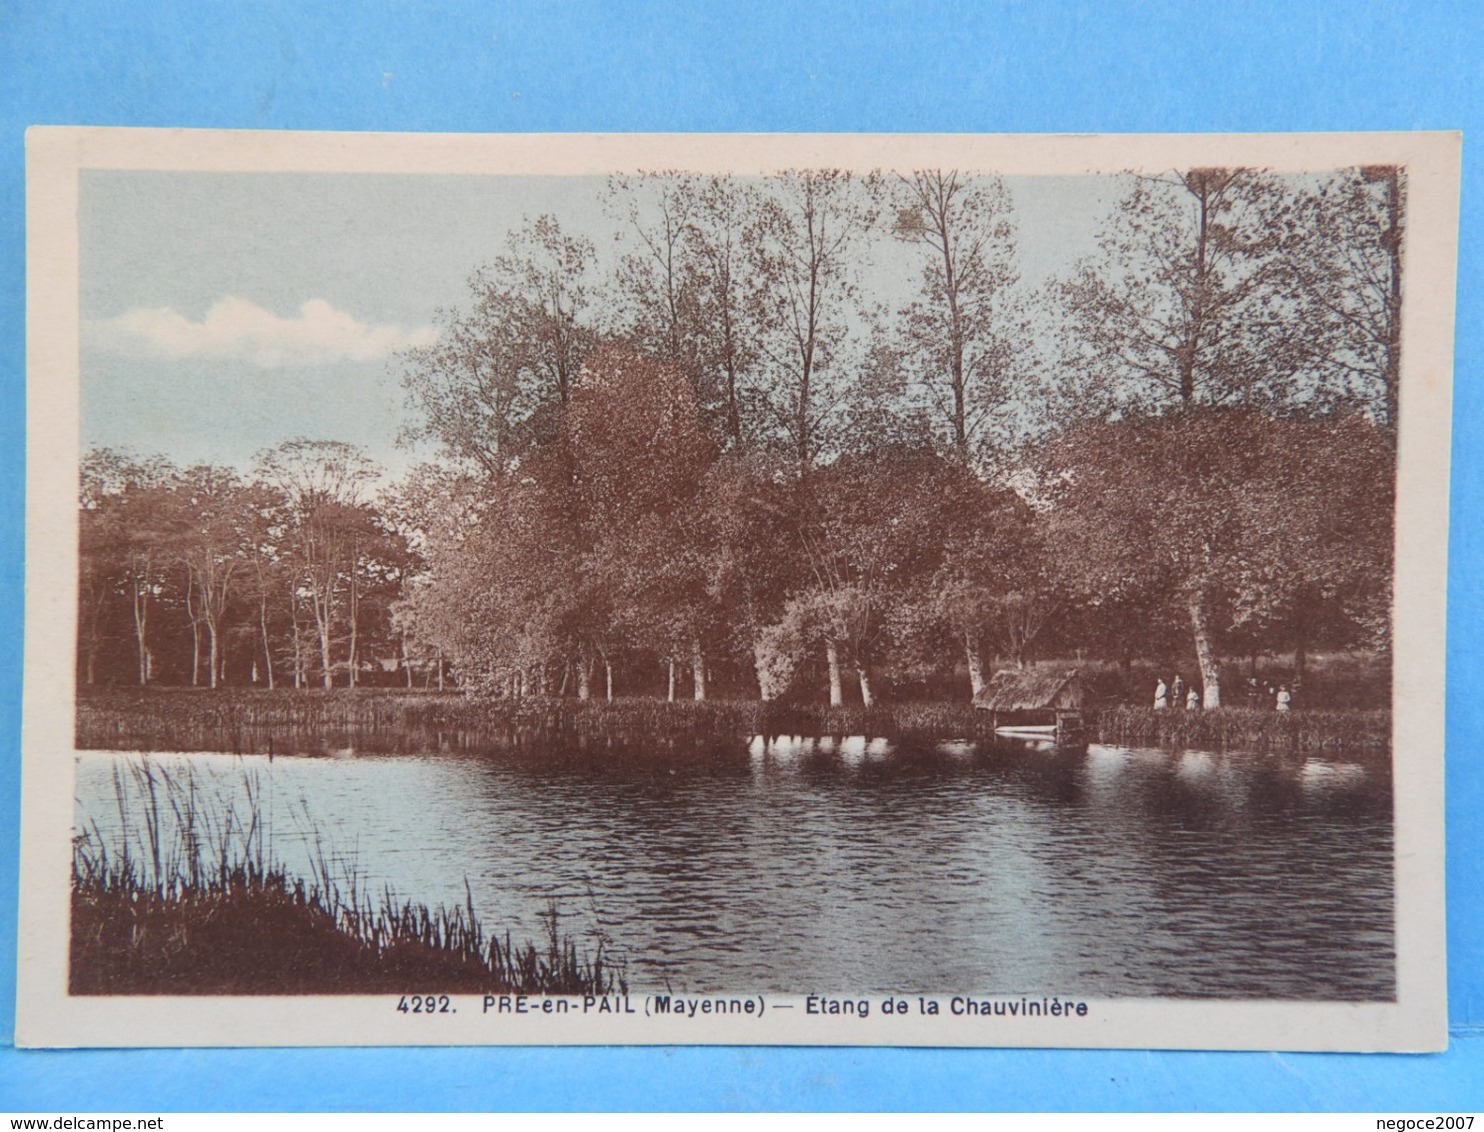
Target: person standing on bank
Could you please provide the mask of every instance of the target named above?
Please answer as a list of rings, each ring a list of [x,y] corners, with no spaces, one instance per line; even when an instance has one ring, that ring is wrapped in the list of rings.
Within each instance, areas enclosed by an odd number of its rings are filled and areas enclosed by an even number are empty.
[[[1191,687],[1188,692],[1185,704],[1186,710],[1191,711],[1199,711],[1201,708],[1201,697],[1200,693],[1195,687]]]
[[[1172,705],[1177,709],[1185,706],[1185,696],[1186,686],[1182,676],[1178,673],[1174,676],[1172,691]]]
[[[1169,707],[1168,690],[1166,685],[1162,678],[1158,678],[1154,698],[1154,710],[1164,710]]]
[[[1291,693],[1286,685],[1280,685],[1277,692],[1276,699],[1276,711],[1285,712],[1291,710]]]

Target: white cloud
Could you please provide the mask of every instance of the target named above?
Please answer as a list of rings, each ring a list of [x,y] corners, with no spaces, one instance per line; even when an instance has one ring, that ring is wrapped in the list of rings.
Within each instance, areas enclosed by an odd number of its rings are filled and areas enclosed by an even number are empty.
[[[304,301],[296,316],[285,318],[245,300],[229,297],[217,301],[198,322],[170,308],[139,308],[88,325],[89,346],[108,353],[176,359],[246,360],[264,369],[323,365],[346,361],[373,361],[403,349],[430,344],[438,337],[436,328],[428,326],[406,330],[396,325],[363,323],[321,299]]]

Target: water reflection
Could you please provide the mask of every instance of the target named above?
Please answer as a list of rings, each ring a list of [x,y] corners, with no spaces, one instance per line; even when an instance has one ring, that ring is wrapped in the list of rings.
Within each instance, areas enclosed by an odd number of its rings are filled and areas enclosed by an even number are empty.
[[[151,755],[165,765],[191,765],[226,791],[241,783],[244,769],[259,774],[275,850],[292,867],[307,869],[303,809],[367,885],[432,902],[462,903],[466,876],[482,917],[519,938],[540,936],[538,914],[555,895],[577,932],[600,932],[628,954],[635,989],[887,992],[1041,992],[1098,996],[1209,996],[1369,1000],[1393,997],[1391,784],[1388,762],[1101,747],[1068,753],[1045,743],[895,743],[864,736],[761,736],[736,740],[590,738],[564,745],[441,733],[412,756],[321,750],[319,756]],[[78,757],[78,815],[110,829],[113,765],[126,754],[94,753]]]

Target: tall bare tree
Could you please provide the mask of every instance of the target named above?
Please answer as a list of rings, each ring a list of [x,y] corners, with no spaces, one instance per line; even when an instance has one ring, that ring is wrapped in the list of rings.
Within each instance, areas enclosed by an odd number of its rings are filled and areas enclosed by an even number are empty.
[[[237,580],[249,567],[248,555],[252,541],[251,520],[242,483],[234,471],[205,464],[186,469],[177,479],[174,493],[172,550],[187,576],[187,601],[197,642],[201,625],[207,634],[207,685],[218,687],[223,663],[223,621]],[[199,646],[193,654],[192,684],[199,680]]]
[[[291,510],[290,544],[298,575],[298,584],[311,609],[318,638],[322,686],[332,688],[334,670],[333,645],[342,616],[342,601],[347,599],[358,546],[364,527],[364,516],[358,506],[375,473],[375,467],[357,447],[343,442],[293,439],[259,455],[258,474],[286,494]]]
[[[1285,226],[1284,265],[1295,289],[1294,302],[1308,331],[1303,340],[1314,366],[1326,375],[1328,399],[1369,407],[1375,417],[1396,428],[1400,371],[1403,262],[1406,222],[1406,183],[1404,170],[1394,166],[1347,169],[1321,178],[1291,206],[1291,221]]]
[[[1084,404],[1096,410],[1256,402],[1290,394],[1296,371],[1302,368],[1297,344],[1303,336],[1280,285],[1280,230],[1271,222],[1283,187],[1271,176],[1244,169],[1194,169],[1160,176],[1139,176],[1114,210],[1098,241],[1099,249],[1060,287],[1068,321],[1062,338],[1064,362]]]
[[[752,429],[751,379],[757,356],[757,282],[748,270],[749,242],[755,239],[759,199],[756,189],[730,178],[669,172],[610,179],[607,202],[639,249],[621,260],[615,281],[620,328],[637,349],[683,371],[692,385],[700,411],[727,448],[740,447]]]
[[[438,442],[451,457],[472,463],[489,474],[499,474],[514,456],[554,436],[558,412],[569,400],[584,358],[593,346],[595,335],[589,321],[592,303],[588,274],[595,252],[590,240],[565,234],[555,218],[544,214],[510,235],[505,252],[473,275],[469,284],[473,302],[468,310],[440,312],[441,333],[437,343],[409,351],[403,358],[403,382],[409,405],[420,417],[408,435]]]
[[[768,399],[777,429],[801,466],[814,462],[826,446],[830,419],[842,401],[847,346],[854,318],[860,317],[857,253],[877,220],[879,179],[836,170],[805,170],[782,174],[768,183],[750,241],[762,332],[760,340]]]
[[[920,246],[925,254],[918,297],[899,312],[904,362],[913,380],[927,393],[935,417],[945,426],[952,449],[964,460],[970,459],[979,439],[997,417],[1004,418],[1012,409],[1016,344],[1029,333],[1010,301],[1018,277],[1012,200],[1002,181],[936,169],[898,177],[893,200],[896,214],[892,232],[898,240]]]

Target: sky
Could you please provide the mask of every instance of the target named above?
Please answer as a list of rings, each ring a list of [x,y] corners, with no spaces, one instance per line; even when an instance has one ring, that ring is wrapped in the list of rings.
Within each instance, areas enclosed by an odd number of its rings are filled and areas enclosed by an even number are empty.
[[[615,239],[623,225],[603,210],[601,177],[88,171],[83,174],[81,202],[82,429],[84,445],[162,454],[181,464],[208,462],[250,468],[257,452],[293,437],[349,441],[395,474],[431,453],[397,446],[397,435],[406,421],[397,354],[433,339],[437,309],[463,305],[470,273],[502,252],[507,234],[529,217],[552,212],[569,233],[586,235],[599,247],[599,276],[629,245]],[[1093,250],[1096,228],[1124,187],[1116,177],[1013,178],[1022,278],[1034,286]],[[878,299],[906,298],[918,280],[921,250],[880,239],[865,289]]]

